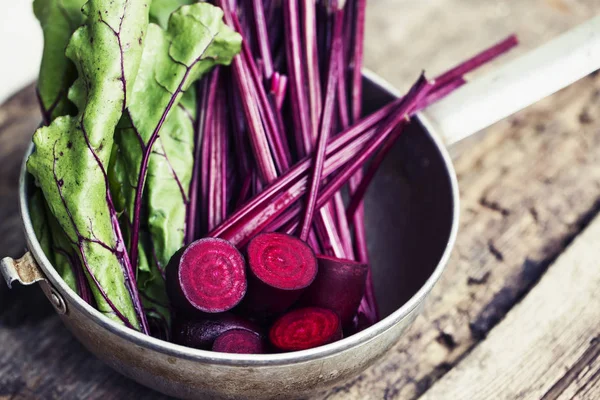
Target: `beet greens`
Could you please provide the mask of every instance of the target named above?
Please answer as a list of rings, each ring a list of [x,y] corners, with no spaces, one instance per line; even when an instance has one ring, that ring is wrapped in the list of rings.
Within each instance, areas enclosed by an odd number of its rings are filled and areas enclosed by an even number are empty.
[[[28,160],[28,169],[42,190],[52,212],[67,235],[72,247],[76,250],[86,273],[99,310],[110,318],[147,333],[148,327],[137,289],[135,273],[128,256],[109,188],[107,173],[113,142],[114,129],[127,104],[127,94],[132,91],[140,62],[148,19],[147,4],[143,1],[131,3],[124,1],[105,2],[98,0],[90,0],[83,9],[87,18],[85,24],[72,35],[65,53],[77,66],[78,77],[69,91],[69,99],[74,102],[80,112],[75,116],[62,116],[54,119],[50,125],[40,128],[34,135],[35,150]],[[122,46],[128,44],[127,52]]]
[[[38,81],[36,88],[42,114],[43,122],[46,126],[56,117],[72,112],[74,108],[72,103],[68,99],[68,91],[77,76],[76,69],[72,62],[65,54],[65,50],[73,32],[85,21],[81,9],[86,0],[34,0],[33,5],[33,10],[41,25],[44,37],[44,47]]]

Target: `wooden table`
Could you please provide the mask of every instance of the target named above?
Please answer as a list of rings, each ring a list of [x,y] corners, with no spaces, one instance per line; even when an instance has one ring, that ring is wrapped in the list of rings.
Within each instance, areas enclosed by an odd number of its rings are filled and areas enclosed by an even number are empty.
[[[454,149],[462,199],[459,239],[448,268],[413,327],[387,356],[357,379],[315,398],[326,399],[600,399],[600,217],[596,216],[600,210],[600,75],[590,76]],[[521,0],[517,1],[467,0],[370,0],[366,64],[399,87],[406,87],[422,66],[435,73],[515,30],[523,40],[521,53],[600,11],[598,0]],[[17,288],[10,291],[0,284],[0,399],[86,399],[165,398],[118,375],[88,353],[62,325],[37,287]],[[0,255],[20,256],[25,246],[19,223],[16,190],[20,159],[39,118],[31,85],[0,106]]]

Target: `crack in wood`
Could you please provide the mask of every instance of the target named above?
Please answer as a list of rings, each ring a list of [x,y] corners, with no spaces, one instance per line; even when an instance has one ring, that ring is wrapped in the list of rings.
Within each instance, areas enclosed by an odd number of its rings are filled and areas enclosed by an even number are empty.
[[[469,276],[467,279],[467,285],[471,286],[474,285],[482,285],[487,283],[491,273],[490,271],[486,271],[482,276],[478,277],[473,276]]]
[[[480,198],[479,203],[483,208],[490,210],[499,214],[503,217],[506,217],[510,215],[510,210],[501,206],[500,205],[499,203],[495,201],[491,201],[484,196],[484,197]]]
[[[504,261],[504,257],[502,253],[494,244],[492,240],[488,241],[488,249],[495,259],[500,262]]]
[[[540,400],[557,400],[564,391],[579,378],[580,374],[600,356],[600,335],[592,339],[589,346],[579,359],[566,372],[543,396]],[[591,381],[600,371],[597,371],[592,377]],[[584,386],[578,390],[583,390]]]

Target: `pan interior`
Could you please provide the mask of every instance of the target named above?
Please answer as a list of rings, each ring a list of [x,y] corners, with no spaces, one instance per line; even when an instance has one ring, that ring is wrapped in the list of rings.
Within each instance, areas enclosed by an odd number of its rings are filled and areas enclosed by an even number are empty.
[[[373,272],[374,284],[382,318],[399,308],[419,290],[434,271],[439,262],[450,239],[454,204],[450,173],[441,152],[430,134],[416,118],[402,135],[379,170],[368,191],[365,201],[365,216],[369,253]],[[393,100],[393,95],[376,84],[365,79],[364,110],[368,114]]]

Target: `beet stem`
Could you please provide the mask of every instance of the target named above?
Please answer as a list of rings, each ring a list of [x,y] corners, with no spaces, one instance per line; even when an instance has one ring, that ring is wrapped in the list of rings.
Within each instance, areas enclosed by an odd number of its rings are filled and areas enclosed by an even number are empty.
[[[354,192],[347,207],[346,215],[347,219],[353,219],[366,193],[368,187],[376,173],[388,154],[392,150],[393,146],[403,131],[407,123],[400,123],[394,130],[393,132],[380,149],[371,162],[360,183]]]
[[[362,103],[362,69],[364,53],[364,40],[366,9],[366,0],[356,0],[354,9],[355,13],[354,30],[354,48],[353,57],[352,80],[352,121],[356,121],[360,118],[362,111],[361,107]]]
[[[244,227],[239,225],[244,221],[250,221],[260,216],[267,204],[277,198],[281,198],[288,203],[294,197],[293,192],[298,190],[298,183],[303,177],[310,165],[310,158],[304,158],[286,173],[266,188],[229,217],[226,221],[210,233],[211,236],[227,236],[245,240]],[[327,158],[324,169],[324,175],[328,176],[326,167],[338,167],[346,162],[343,155],[353,151],[358,152],[362,148],[360,140],[364,140],[373,137],[374,133],[372,129],[390,116],[405,99],[400,98],[357,122],[352,126],[329,141],[326,151]],[[430,103],[429,99],[432,95],[436,99],[440,92],[433,91],[427,98],[421,99],[416,110],[420,109]],[[474,62],[465,67],[455,67],[464,72],[468,72],[478,66]],[[463,78],[451,80],[450,85],[460,86]],[[287,218],[278,218],[279,222],[284,225]],[[281,191],[286,192],[283,198],[281,196]],[[449,76],[450,72],[443,75]],[[280,211],[277,215],[281,215]]]
[[[392,135],[385,143],[372,161],[369,167],[357,186],[353,191],[350,201],[346,209],[346,217],[350,220],[356,220],[366,192],[376,173],[388,154],[392,149],[395,142],[404,129],[406,124],[402,124],[397,127]],[[431,94],[423,105],[428,105],[450,93],[465,82],[463,78],[457,78],[452,81],[442,82],[446,84],[442,87],[436,88],[438,81],[435,81]]]
[[[341,52],[341,38],[344,12],[341,10],[336,13],[334,20],[334,35],[331,53],[327,84],[325,103],[321,118],[321,127],[317,147],[314,153],[314,163],[312,179],[308,193],[306,209],[304,219],[301,230],[300,237],[303,241],[307,239],[310,227],[312,222],[322,174],[325,157],[325,152],[331,129],[333,113],[335,105],[336,95],[336,86],[337,82],[340,57],[338,56]]]
[[[361,148],[360,143],[362,138],[357,138],[351,145],[347,145],[344,150],[335,154],[327,160],[324,169],[324,178],[334,173],[343,164],[344,168],[343,172],[337,174],[323,189],[317,202],[317,209],[322,208],[348,180],[369,158],[385,140],[397,124],[411,113],[429,90],[431,86],[422,75],[406,96],[401,100],[395,112],[391,113],[384,123],[375,130],[374,139]],[[225,238],[239,245],[244,243],[262,229],[279,216],[285,213],[288,217],[287,221],[283,218],[284,223],[298,216],[299,212],[298,207],[293,207],[286,213],[289,207],[293,205],[299,197],[305,194],[308,179],[305,174],[301,174],[297,179],[292,180],[292,186],[282,193],[278,190],[279,196],[271,204],[262,204],[262,209],[257,210],[244,225],[235,227],[235,231],[221,232],[218,236]],[[274,188],[273,184],[262,193],[266,193]],[[304,162],[298,167],[303,167]],[[348,171],[352,172],[349,176]]]
[[[239,89],[240,95],[242,99],[242,106],[250,133],[249,138],[261,180],[266,183],[273,182],[277,177],[277,171],[273,157],[271,153],[266,131],[262,121],[261,114],[258,103],[255,97],[256,90],[259,90],[260,85],[256,85],[252,78],[252,74],[246,62],[245,52],[247,47],[246,40],[242,41],[242,53],[234,57],[232,64],[235,81]],[[231,10],[228,0],[219,0],[217,3],[223,10],[226,23],[241,34],[244,33],[235,15]]]
[[[306,156],[310,149],[315,138],[311,134],[309,113],[307,109],[308,100],[306,95],[305,72],[303,68],[305,62],[301,57],[300,45],[301,45],[298,9],[298,0],[287,0],[283,2],[284,18],[286,51],[288,70],[288,74],[290,82],[290,95],[292,115],[294,124],[295,137],[297,138],[297,148],[300,157]]]
[[[230,216],[218,227],[208,235],[217,237],[222,235],[231,230],[239,229],[239,225],[245,220],[249,220],[254,213],[258,212],[274,199],[304,176],[310,167],[311,163],[311,157],[306,157],[287,172],[240,208]],[[373,134],[373,127],[392,114],[397,105],[402,100],[398,100],[368,116],[344,132],[329,140],[326,153],[331,164],[337,163],[337,167],[343,165],[344,159],[340,160],[339,149],[347,150],[350,144],[358,142],[361,137],[370,137],[367,133]],[[359,147],[354,150],[358,151]],[[337,156],[337,160],[333,159]]]
[[[436,83],[441,86],[444,86],[445,84],[458,78],[462,78],[466,74],[479,67],[493,60],[518,45],[518,38],[513,34],[487,49],[481,52],[464,62],[446,72],[435,79]]]
[[[137,270],[138,265],[139,237],[141,221],[141,217],[142,199],[149,161],[152,153],[152,149],[159,136],[160,131],[170,111],[173,107],[182,92],[190,72],[200,59],[198,57],[190,66],[186,66],[186,70],[178,86],[171,96],[170,100],[162,114],[160,119],[155,128],[144,149],[138,177],[134,203],[134,213],[132,221],[132,230],[130,248],[130,255],[129,259],[132,266]]]
[[[274,72],[273,63],[270,48],[270,43],[267,29],[265,13],[264,12],[264,5],[263,0],[252,0],[253,10],[257,41],[263,64],[264,75],[267,80],[271,79]]]
[[[216,100],[214,115],[212,119],[212,137],[209,142],[210,149],[209,170],[207,182],[208,184],[208,196],[206,197],[208,230],[212,230],[226,218],[227,204],[227,122],[225,114],[225,106],[223,97],[219,96]],[[224,85],[219,85],[222,89]]]
[[[209,78],[199,82],[197,89],[198,104],[197,105],[197,119],[195,129],[194,158],[194,167],[192,173],[192,179],[190,183],[190,196],[187,210],[186,221],[186,227],[185,244],[191,243],[195,238],[197,226],[196,226],[198,203],[198,187],[204,180],[200,178],[203,168],[201,168],[203,137],[207,115],[209,88]]]
[[[308,88],[310,115],[313,137],[319,129],[319,117],[321,114],[322,101],[321,96],[321,83],[319,69],[319,60],[317,48],[316,16],[315,9],[315,0],[301,0],[303,16],[304,38],[304,51],[305,55],[308,84]]]
[[[211,186],[211,170],[212,152],[214,137],[216,114],[215,109],[217,105],[218,90],[220,77],[220,68],[216,68],[211,74],[207,81],[208,90],[205,107],[206,115],[204,118],[202,137],[200,145],[200,162],[198,163],[200,184],[200,203],[201,211],[200,215],[201,227],[201,232],[207,232],[209,228],[210,207],[209,206],[209,194]],[[202,234],[200,232],[196,232],[189,243]]]

